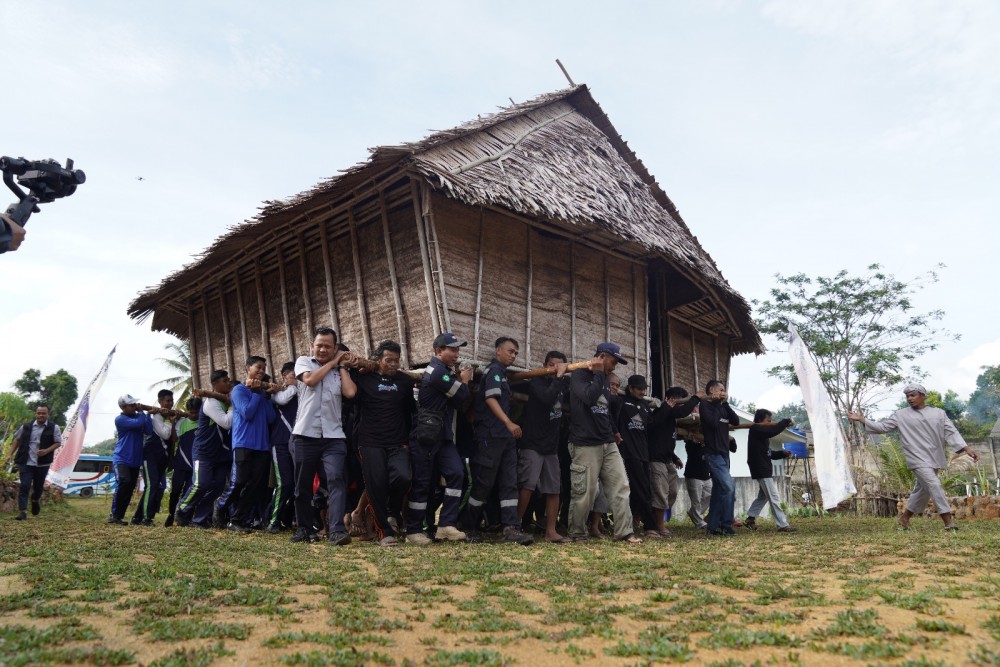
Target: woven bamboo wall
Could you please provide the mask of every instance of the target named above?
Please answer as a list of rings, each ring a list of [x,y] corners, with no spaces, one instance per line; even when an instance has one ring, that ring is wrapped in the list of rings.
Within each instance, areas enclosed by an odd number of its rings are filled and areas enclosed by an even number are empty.
[[[683,387],[690,392],[703,391],[707,382],[713,379],[718,379],[728,384],[730,345],[727,335],[716,336],[670,316],[669,321],[670,352],[673,363],[673,372],[669,384]]]

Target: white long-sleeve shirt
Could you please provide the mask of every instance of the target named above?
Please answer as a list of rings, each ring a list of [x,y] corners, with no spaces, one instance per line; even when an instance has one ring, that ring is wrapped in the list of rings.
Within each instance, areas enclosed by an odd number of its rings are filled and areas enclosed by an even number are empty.
[[[232,429],[233,414],[231,406],[228,411],[224,410],[222,403],[218,399],[212,398],[206,398],[203,407],[204,413],[214,422],[219,426],[227,431]]]
[[[943,409],[926,406],[920,410],[909,407],[899,410],[886,419],[878,422],[865,419],[866,432],[882,434],[898,430],[902,443],[902,449],[909,469],[924,468],[943,469],[947,467],[947,460],[944,450],[946,443],[956,452],[968,447],[966,443]]]

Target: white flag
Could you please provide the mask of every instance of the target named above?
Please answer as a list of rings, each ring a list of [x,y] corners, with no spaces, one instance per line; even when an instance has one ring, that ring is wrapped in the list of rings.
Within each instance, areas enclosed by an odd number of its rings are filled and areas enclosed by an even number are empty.
[[[75,466],[81,453],[86,432],[90,408],[107,375],[109,367],[117,345],[111,351],[100,369],[85,391],[75,412],[68,422],[63,434],[63,444],[56,454],[50,469],[50,474],[67,469],[72,470]]]
[[[825,510],[832,509],[857,491],[847,460],[847,443],[832,401],[821,380],[819,369],[794,326],[789,325],[790,339],[789,353],[796,372],[813,433],[816,473]]]

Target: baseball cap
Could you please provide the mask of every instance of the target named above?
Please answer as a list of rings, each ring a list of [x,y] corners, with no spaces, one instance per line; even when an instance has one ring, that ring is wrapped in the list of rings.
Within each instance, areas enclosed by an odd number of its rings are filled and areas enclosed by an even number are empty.
[[[118,400],[118,406],[121,408],[127,405],[139,404],[139,400],[129,394],[125,394],[120,396]]]
[[[648,387],[647,382],[644,376],[636,374],[629,377],[627,382],[628,386],[641,389],[647,389]]]
[[[467,341],[461,340],[451,332],[446,332],[439,335],[433,340],[433,349],[448,347],[457,348],[467,346]]]
[[[595,356],[600,353],[610,354],[620,363],[624,365],[628,365],[625,358],[621,356],[621,349],[619,345],[611,342],[603,342],[597,345]]]

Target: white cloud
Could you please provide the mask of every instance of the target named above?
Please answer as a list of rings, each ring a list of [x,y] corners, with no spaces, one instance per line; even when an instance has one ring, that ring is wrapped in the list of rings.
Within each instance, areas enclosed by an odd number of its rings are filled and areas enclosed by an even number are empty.
[[[758,395],[754,403],[759,408],[766,408],[773,411],[792,403],[798,403],[802,401],[802,397],[801,390],[797,387],[793,387],[781,384],[777,384]]]

